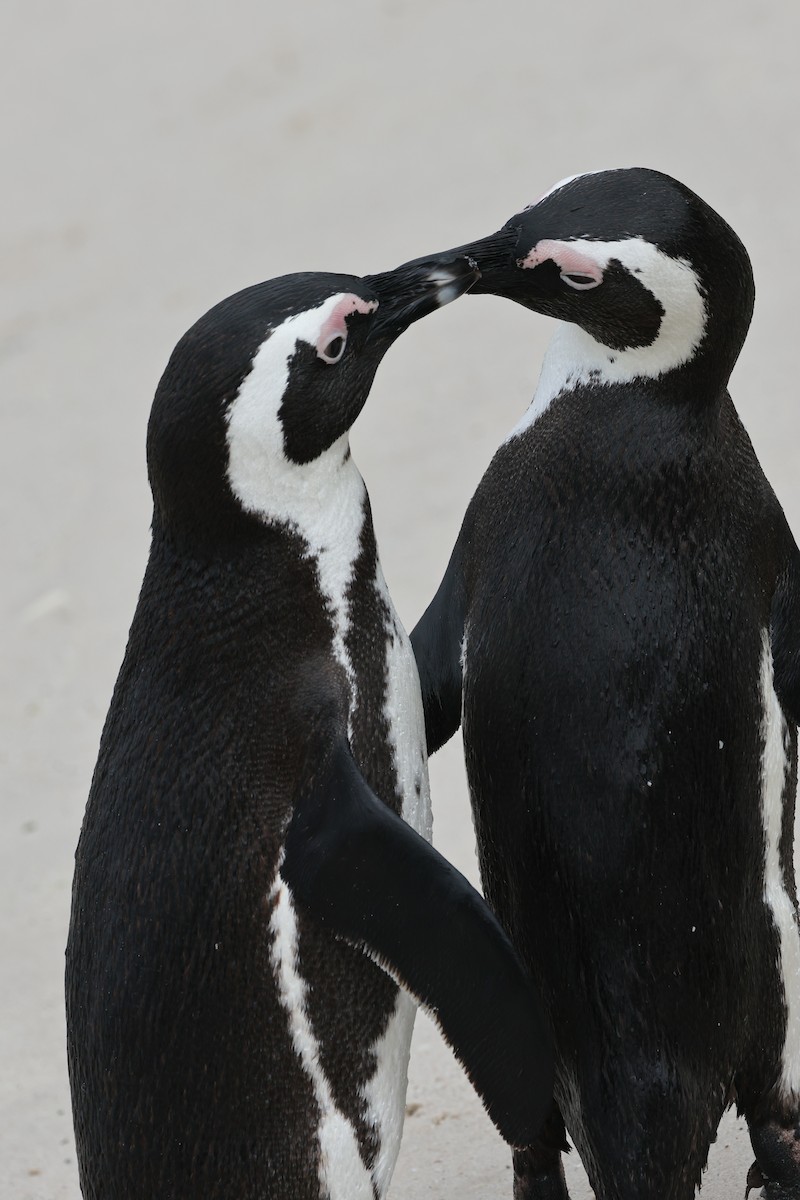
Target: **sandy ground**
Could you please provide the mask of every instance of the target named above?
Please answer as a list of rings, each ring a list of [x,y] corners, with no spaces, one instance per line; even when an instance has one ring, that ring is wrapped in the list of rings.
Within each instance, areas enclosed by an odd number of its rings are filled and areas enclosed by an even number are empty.
[[[566,174],[599,166],[642,164],[662,169],[688,182],[730,220],[752,252],[759,293],[754,327],[734,378],[734,396],[796,532],[800,532],[797,386],[798,113],[800,9],[723,0],[675,0],[661,8],[634,0],[542,5],[523,2],[352,0],[344,5],[144,0],[132,6],[89,0],[5,0],[1,70],[0,311],[2,546],[2,836],[0,852],[0,1192],[4,1200],[78,1200],[64,1051],[62,970],[73,853],[101,729],[148,551],[149,508],[143,436],[153,390],[173,344],[189,323],[219,298],[259,279],[296,269],[376,270],[486,232]],[[496,445],[526,405],[549,332],[547,322],[491,298],[462,301],[411,330],[388,357],[354,437],[354,452],[370,489],[385,571],[399,610],[410,628],[437,586],[469,496]],[[430,1023],[420,1022],[412,1061],[407,1132],[391,1195],[411,1200],[510,1197],[509,1156]],[[472,831],[457,745],[433,763],[437,844],[475,878]],[[710,1200],[742,1195],[750,1149],[739,1125],[730,1119],[713,1151],[702,1195]],[[590,1195],[574,1155],[569,1163],[575,1200]]]

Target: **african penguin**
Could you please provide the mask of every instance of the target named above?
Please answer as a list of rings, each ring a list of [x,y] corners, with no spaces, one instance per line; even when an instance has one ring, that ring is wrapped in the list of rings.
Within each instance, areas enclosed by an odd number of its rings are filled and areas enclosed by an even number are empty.
[[[465,259],[410,267],[363,279],[337,274],[293,274],[243,290],[210,310],[179,341],[157,389],[148,430],[148,467],[154,502],[151,552],[124,659],[106,722],[76,858],[66,975],[69,1062],[81,1183],[86,1200],[371,1200],[385,1196],[400,1143],[415,997],[432,1010],[501,1132],[515,1145],[530,1141],[548,1110],[553,1060],[544,1019],[515,951],[479,895],[433,848],[421,695],[411,646],[391,603],[379,564],[366,489],[350,455],[348,436],[386,349],[410,323],[463,292],[477,276]]]
[[[422,682],[430,752],[461,724],[485,893],[538,983],[552,1026],[556,1051],[556,1102],[541,1138],[514,1157],[516,1200],[566,1195],[560,1156],[566,1122],[599,1200],[683,1200],[693,1195],[721,1114],[734,1099],[748,1121],[757,1161],[749,1176],[771,1200],[800,1198],[800,943],[793,863],[797,723],[800,716],[800,554],[726,389],[750,322],[755,290],[747,252],[729,226],[689,188],[656,171],[630,168],[577,176],[558,185],[491,237],[462,248],[483,271],[477,287],[559,319],[532,404],[495,455],[471,502],[442,584],[412,636]]]

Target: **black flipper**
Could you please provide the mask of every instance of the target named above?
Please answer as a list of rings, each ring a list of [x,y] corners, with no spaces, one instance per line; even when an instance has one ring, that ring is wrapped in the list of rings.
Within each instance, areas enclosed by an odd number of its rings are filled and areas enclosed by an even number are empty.
[[[310,787],[297,801],[287,837],[281,873],[297,901],[332,932],[370,951],[434,1016],[504,1139],[519,1148],[532,1142],[551,1107],[553,1072],[551,1040],[539,1000],[512,946],[491,911],[467,880],[419,835],[375,796],[359,771],[345,739],[339,738],[329,749]]]
[[[786,528],[790,541],[790,550],[786,565],[779,579],[772,605],[771,642],[774,666],[775,689],[784,711],[795,725],[800,724],[800,551]]]
[[[422,692],[428,753],[432,754],[454,735],[461,721],[463,671],[461,659],[466,607],[466,592],[460,565],[459,544],[457,543],[438,591],[410,635],[419,673]]]

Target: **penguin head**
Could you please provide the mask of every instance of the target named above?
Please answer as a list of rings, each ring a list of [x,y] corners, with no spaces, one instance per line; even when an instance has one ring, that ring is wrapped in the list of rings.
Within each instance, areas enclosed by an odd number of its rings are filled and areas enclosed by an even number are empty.
[[[635,168],[602,171],[567,178],[508,221],[497,234],[459,249],[476,260],[483,276],[471,292],[496,294],[579,327],[586,334],[585,347],[607,381],[658,376],[693,363],[711,370],[725,383],[744,340],[752,313],[754,290],[750,261],[742,243],[721,217],[687,187],[668,176],[652,170]]]
[[[462,256],[438,257],[435,262],[418,262],[365,278],[333,273],[308,273],[289,275],[250,287],[219,303],[195,323],[177,344],[157,389],[148,427],[148,470],[154,498],[154,526],[173,536],[203,543],[253,536],[274,511],[291,518],[291,505],[320,492],[331,475],[349,458],[348,432],[366,401],[377,367],[391,344],[411,323],[467,290],[478,272]]]

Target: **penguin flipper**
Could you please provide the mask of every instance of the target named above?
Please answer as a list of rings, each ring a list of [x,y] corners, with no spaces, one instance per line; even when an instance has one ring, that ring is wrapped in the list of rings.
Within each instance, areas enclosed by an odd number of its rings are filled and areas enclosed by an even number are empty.
[[[773,598],[770,636],[774,667],[775,690],[784,710],[795,725],[800,724],[800,550],[791,538],[791,550],[786,564],[780,576]]]
[[[551,1104],[553,1075],[551,1040],[537,995],[508,939],[483,899],[460,873],[371,791],[355,762],[343,736],[332,746],[321,769],[296,803],[286,841],[281,873],[296,899],[329,931],[365,949],[433,1015],[503,1137],[513,1146],[525,1146],[535,1138]]]
[[[428,753],[432,754],[453,736],[461,722],[463,672],[462,663],[462,650],[466,609],[466,593],[460,565],[457,544],[436,594],[410,635],[419,673],[422,692]]]

